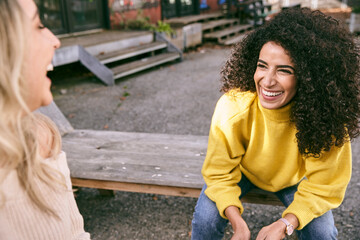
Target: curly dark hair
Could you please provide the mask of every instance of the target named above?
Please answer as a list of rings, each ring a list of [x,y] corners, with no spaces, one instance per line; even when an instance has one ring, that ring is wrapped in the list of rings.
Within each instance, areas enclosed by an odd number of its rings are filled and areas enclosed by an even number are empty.
[[[351,34],[345,29],[339,25],[338,21],[318,11],[312,11],[306,7],[301,9],[291,9],[283,11],[277,15],[269,22],[251,32],[240,42],[234,46],[231,56],[221,71],[223,83],[221,91],[227,92],[232,89],[238,88],[242,91],[257,92],[253,77],[255,72],[260,51],[264,44],[271,41],[281,45],[291,58],[295,67],[295,76],[297,80],[297,92],[293,99],[293,103],[290,115],[291,122],[295,124],[297,131],[296,135],[299,152],[306,157],[320,157],[322,152],[329,151],[332,146],[342,146],[345,142],[357,137],[359,133],[359,49],[354,42]]]

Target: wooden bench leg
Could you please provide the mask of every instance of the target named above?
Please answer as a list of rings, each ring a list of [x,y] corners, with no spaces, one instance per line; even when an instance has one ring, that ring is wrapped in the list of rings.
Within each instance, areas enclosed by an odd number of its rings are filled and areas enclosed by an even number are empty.
[[[114,197],[115,195],[115,191],[113,190],[102,189],[98,189],[99,193],[101,196]]]

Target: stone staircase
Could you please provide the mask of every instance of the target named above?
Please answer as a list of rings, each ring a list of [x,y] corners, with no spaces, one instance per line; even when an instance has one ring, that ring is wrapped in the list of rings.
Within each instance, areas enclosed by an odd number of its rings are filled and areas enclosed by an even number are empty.
[[[163,64],[177,60],[181,60],[182,56],[182,52],[171,44],[165,38],[158,34],[154,34],[151,32],[132,32],[110,31],[103,31],[105,32],[93,34],[86,36],[76,37],[65,39],[61,39],[62,47],[56,50],[53,60],[54,67],[60,66],[79,61],[104,83],[108,85],[114,85],[116,79],[122,78],[141,71]]]
[[[213,13],[197,15],[171,19],[167,20],[167,21],[172,27],[177,28],[191,25],[192,24],[201,24],[202,33],[202,42],[208,41],[215,42],[219,44],[230,45],[235,43],[242,39],[246,33],[248,31],[252,29],[254,25],[248,24],[240,24],[239,19],[233,18],[227,19],[224,13],[219,12],[217,13]]]
[[[211,32],[206,33],[207,30],[203,30],[203,36],[204,40],[209,41],[214,41],[214,40],[221,44],[228,45],[234,44],[235,43],[242,39],[245,35],[247,31],[251,30],[254,26],[247,24],[238,24],[238,20],[234,19],[226,19],[229,20],[227,21],[232,20],[233,24],[229,25],[226,21],[220,22],[221,21],[216,21],[210,22],[205,25],[203,25],[203,29],[207,29],[207,25],[218,25],[217,27],[213,28]]]

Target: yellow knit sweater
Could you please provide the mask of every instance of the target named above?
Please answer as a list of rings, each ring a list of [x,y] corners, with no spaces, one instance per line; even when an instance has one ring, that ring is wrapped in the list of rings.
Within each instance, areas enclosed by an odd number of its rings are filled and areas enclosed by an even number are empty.
[[[280,109],[271,110],[262,108],[256,93],[232,91],[221,97],[217,104],[213,117],[210,131],[207,155],[203,166],[202,173],[207,186],[205,193],[211,200],[215,202],[221,216],[225,218],[224,211],[229,205],[237,206],[243,213],[243,207],[239,198],[241,191],[237,184],[243,174],[254,184],[260,188],[268,191],[275,192],[300,182],[292,204],[283,212],[283,216],[289,213],[295,214],[299,220],[299,230],[307,225],[311,220],[340,205],[344,197],[346,188],[350,180],[351,174],[351,145],[348,141],[340,148],[334,147],[319,158],[303,158],[298,150],[295,134],[297,129],[289,122],[290,104]],[[301,181],[305,176],[306,180]]]

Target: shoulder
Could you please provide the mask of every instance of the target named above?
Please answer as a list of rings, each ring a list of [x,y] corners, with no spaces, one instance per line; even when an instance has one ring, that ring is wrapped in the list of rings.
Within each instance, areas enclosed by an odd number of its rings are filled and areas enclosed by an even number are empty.
[[[257,94],[252,92],[242,92],[238,89],[234,89],[224,94],[219,100],[216,107],[213,119],[217,121],[222,125],[223,123],[228,121],[236,117],[246,116],[249,110],[255,101]]]

